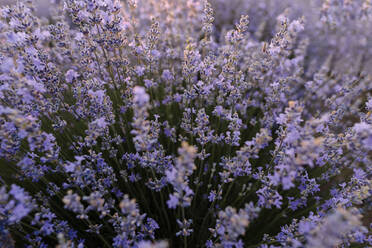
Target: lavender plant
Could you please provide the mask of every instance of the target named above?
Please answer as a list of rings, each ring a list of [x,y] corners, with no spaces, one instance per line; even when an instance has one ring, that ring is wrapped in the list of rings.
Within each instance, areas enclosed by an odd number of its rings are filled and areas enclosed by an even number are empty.
[[[50,3],[50,17],[38,17],[36,8],[30,0],[20,1],[0,9],[0,247],[115,247],[154,248],[177,247],[258,247],[263,248],[286,247],[372,247],[371,223],[372,163],[372,67],[372,9],[370,0],[265,0],[261,1],[183,0],[66,0]]]

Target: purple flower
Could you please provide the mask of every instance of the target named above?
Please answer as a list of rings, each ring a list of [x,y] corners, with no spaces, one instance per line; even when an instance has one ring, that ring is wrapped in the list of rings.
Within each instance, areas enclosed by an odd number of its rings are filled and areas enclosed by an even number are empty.
[[[65,78],[66,82],[71,84],[72,83],[79,77],[79,74],[75,71],[71,69],[67,71],[65,75]]]
[[[145,88],[139,86],[135,86],[133,89],[133,93],[134,97],[133,99],[135,103],[141,106],[142,106],[148,103],[150,98],[149,99],[149,95],[145,92]]]
[[[208,200],[211,202],[213,202],[216,198],[216,192],[215,191],[211,191],[208,196]]]
[[[174,209],[178,206],[179,202],[179,201],[178,197],[173,194],[172,193],[169,197],[171,198],[167,201],[168,208]]]

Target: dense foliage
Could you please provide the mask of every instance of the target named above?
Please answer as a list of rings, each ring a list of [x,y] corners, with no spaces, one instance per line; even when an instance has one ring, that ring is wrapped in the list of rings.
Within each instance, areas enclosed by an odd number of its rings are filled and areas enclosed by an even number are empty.
[[[133,247],[138,248],[191,247],[262,247],[368,247],[372,245],[371,227],[372,159],[372,8],[370,0],[182,0],[64,0],[51,3],[49,17],[39,17],[31,1],[23,0],[0,9],[0,247]]]

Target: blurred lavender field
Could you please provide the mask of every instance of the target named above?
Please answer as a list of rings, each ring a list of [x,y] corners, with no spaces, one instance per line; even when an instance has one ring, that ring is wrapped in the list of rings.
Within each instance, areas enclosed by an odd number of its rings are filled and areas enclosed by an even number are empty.
[[[372,247],[372,0],[362,0],[66,0],[0,1],[0,247],[47,247],[70,248],[79,247],[164,248],[168,247],[265,248],[289,247],[298,248]]]
[[[36,14],[39,16],[48,16],[50,12],[49,13],[49,8],[52,7],[52,2],[58,2],[58,0],[35,0],[32,2],[34,2],[36,9]],[[12,5],[16,4],[17,0],[0,0],[0,6],[8,5]]]

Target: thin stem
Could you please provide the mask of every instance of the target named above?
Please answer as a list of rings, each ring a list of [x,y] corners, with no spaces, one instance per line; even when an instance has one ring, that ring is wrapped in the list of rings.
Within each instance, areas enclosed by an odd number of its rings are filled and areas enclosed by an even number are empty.
[[[187,236],[185,235],[183,235],[184,247],[185,248],[187,248]],[[181,208],[182,218],[183,220],[182,221],[186,220],[185,219],[185,214],[184,207]]]

